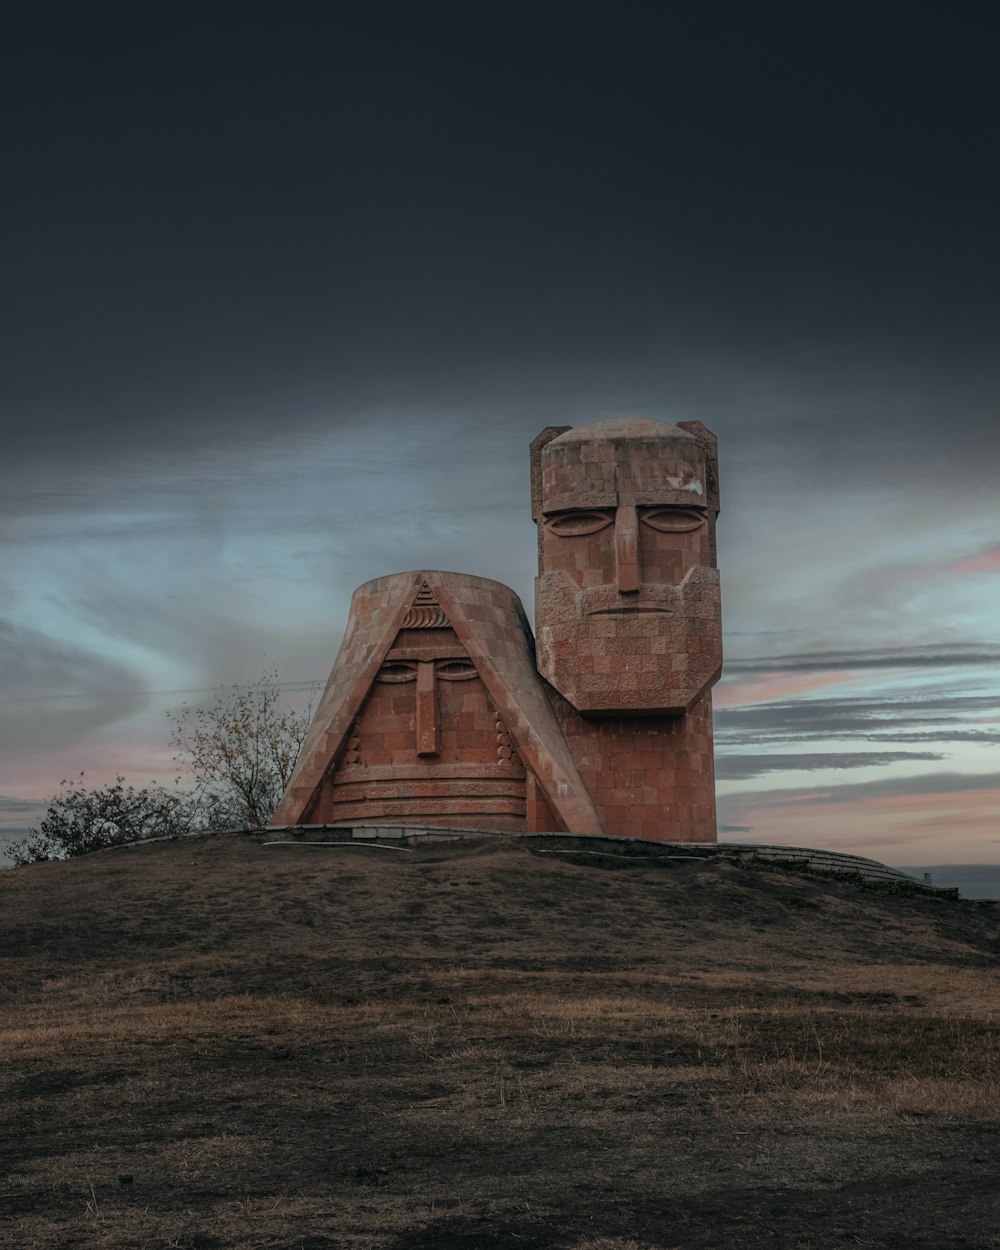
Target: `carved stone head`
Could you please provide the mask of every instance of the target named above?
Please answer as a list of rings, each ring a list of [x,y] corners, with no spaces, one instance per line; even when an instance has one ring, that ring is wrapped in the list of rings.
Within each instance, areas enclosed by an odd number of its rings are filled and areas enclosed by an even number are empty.
[[[466,826],[513,831],[524,830],[533,786],[566,828],[596,831],[601,827],[574,765],[535,667],[529,628],[519,599],[509,588],[485,578],[430,570],[389,575],[364,584],[354,594],[345,637],[292,777],[272,824],[401,824]]]
[[[616,418],[577,428],[549,427],[532,445],[533,516],[539,528],[539,574],[536,584],[536,641],[539,672],[582,714],[683,714],[721,675],[721,608],[714,535],[718,496],[714,438],[699,422],[678,426],[642,418]]]

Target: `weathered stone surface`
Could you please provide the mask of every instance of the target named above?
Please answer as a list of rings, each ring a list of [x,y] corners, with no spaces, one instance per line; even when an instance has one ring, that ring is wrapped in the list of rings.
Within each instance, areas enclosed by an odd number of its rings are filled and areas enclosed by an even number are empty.
[[[667,423],[636,418],[617,418],[561,433],[538,448],[533,510],[539,530],[539,574],[536,585],[536,625],[539,672],[582,714],[643,712],[678,716],[692,707],[721,674],[721,605],[713,539],[716,512],[705,445],[690,432]]]
[[[585,784],[607,833],[661,840],[715,840],[716,830],[710,689],[721,673],[721,609],[714,534],[719,503],[715,438],[697,422],[684,428],[642,418],[617,418],[574,429],[550,426],[532,445],[532,505],[539,532],[539,574],[536,584],[536,625],[539,672],[552,685],[551,699]]]
[[[410,825],[609,835],[663,841],[715,841],[716,831],[710,689],[721,673],[721,618],[714,535],[719,503],[716,440],[699,422],[676,426],[641,418],[618,418],[579,428],[549,427],[531,444],[532,508],[538,528],[539,573],[536,596],[537,662],[523,609],[513,590],[472,575],[427,571],[395,574],[366,583],[355,592],[346,634],[293,777],[271,824]]]
[[[460,825],[511,831],[525,830],[529,775],[533,809],[545,802],[554,828],[599,831],[600,825],[534,665],[530,635],[521,603],[509,587],[465,574],[423,571],[390,575],[365,584],[355,592],[346,635],[290,783],[272,824],[335,823]]]

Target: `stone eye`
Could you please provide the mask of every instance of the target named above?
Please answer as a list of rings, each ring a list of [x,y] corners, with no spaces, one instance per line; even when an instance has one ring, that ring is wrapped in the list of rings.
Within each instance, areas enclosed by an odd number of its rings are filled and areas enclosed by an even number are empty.
[[[377,675],[377,680],[385,682],[406,682],[415,680],[417,675],[417,668],[415,664],[403,662],[391,662],[383,665]]]
[[[582,536],[596,533],[611,524],[613,519],[610,513],[599,511],[579,511],[557,514],[548,518],[544,524],[549,531],[560,536]]]
[[[440,662],[435,670],[437,678],[454,681],[468,680],[478,676],[477,670],[471,662],[459,660]]]
[[[671,533],[678,533],[692,531],[703,525],[705,521],[705,515],[692,509],[678,508],[651,508],[639,514],[642,522],[655,530]]]

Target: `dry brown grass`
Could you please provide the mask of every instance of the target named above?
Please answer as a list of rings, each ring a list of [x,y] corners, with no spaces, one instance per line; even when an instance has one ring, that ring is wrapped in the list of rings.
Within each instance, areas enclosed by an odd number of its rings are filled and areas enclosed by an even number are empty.
[[[166,845],[0,875],[9,940],[0,963],[0,1021],[9,1211],[0,1246],[216,1250],[227,1247],[536,1250],[717,1250],[721,1247],[897,1246],[936,1250],[1000,1247],[991,1165],[1000,1137],[1000,982],[996,917],[955,904],[869,895],[849,885],[725,868],[615,872],[536,859],[520,849],[457,850],[294,867],[247,841],[218,839],[198,847]]]

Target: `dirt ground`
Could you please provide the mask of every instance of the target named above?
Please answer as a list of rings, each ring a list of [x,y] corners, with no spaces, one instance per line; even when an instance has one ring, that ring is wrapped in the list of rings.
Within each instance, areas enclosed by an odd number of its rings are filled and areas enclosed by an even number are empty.
[[[909,896],[771,869],[687,860],[628,868],[503,842],[408,850],[263,845],[248,837],[223,835],[107,852],[0,873],[0,1131],[4,1184],[0,1246],[22,1248],[378,1250],[729,1250],[894,1246],[900,1250],[983,1250],[1000,1247],[1000,911],[920,894]]]

